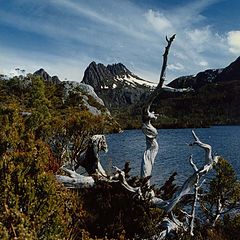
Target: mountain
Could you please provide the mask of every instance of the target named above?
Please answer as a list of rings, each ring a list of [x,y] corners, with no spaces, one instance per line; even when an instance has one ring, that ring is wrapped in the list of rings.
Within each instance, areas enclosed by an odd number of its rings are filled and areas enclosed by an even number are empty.
[[[195,75],[183,76],[178,78],[174,80],[168,84],[169,87],[178,88],[192,88],[195,90],[199,89],[205,85],[209,83],[211,83],[215,82],[216,77],[224,70],[222,69],[209,69],[198,73]]]
[[[130,71],[121,63],[114,64],[106,66],[100,63],[92,62],[85,70],[82,82],[92,86],[99,97],[102,98],[105,103],[108,107],[120,107],[128,105],[132,105],[144,100],[150,92],[156,85],[155,83],[145,80],[141,78],[134,74]]]
[[[195,75],[185,76],[180,77],[174,80],[170,83],[169,82],[168,86],[176,88],[187,88],[189,87],[194,89],[197,90],[206,85],[206,84],[224,82],[236,80],[240,80],[240,57],[237,58],[237,59],[228,66],[222,69],[209,69],[199,73]]]
[[[240,57],[237,58],[237,59],[228,66],[222,70],[222,72],[216,77],[215,82],[231,81],[236,80],[240,80]]]
[[[53,76],[51,77],[45,70],[41,68],[42,69],[40,69],[35,72],[34,73],[33,75],[41,76],[45,81],[57,84],[60,84],[61,82],[57,76]]]
[[[240,101],[240,57],[239,57],[228,66],[222,69],[210,69],[200,72],[193,76],[184,76],[176,79],[167,85],[176,88],[185,88],[189,87],[194,89],[194,92],[175,95],[174,94],[166,96],[162,95],[157,99],[154,106],[156,112],[160,113],[162,117],[158,121],[159,126],[178,127],[185,127],[208,126],[216,124],[240,124],[240,107],[239,109]]]
[[[154,122],[154,125],[159,128],[171,128],[194,127],[204,127],[216,124],[240,124],[240,57],[226,67],[221,69],[210,69],[200,72],[195,75],[183,76],[176,79],[167,85],[170,87],[177,88],[192,88],[194,91],[182,93],[176,92],[162,92],[154,102],[151,109],[160,115],[158,119]],[[113,112],[114,115],[123,128],[141,128],[141,104],[135,104]]]

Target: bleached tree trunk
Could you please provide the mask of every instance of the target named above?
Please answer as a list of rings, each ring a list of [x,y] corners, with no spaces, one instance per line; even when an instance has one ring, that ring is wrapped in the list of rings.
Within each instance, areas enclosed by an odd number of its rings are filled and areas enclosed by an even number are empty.
[[[195,140],[192,144],[189,145],[193,146],[196,145],[204,149],[205,151],[205,163],[199,170],[196,168],[195,172],[186,180],[182,186],[179,191],[177,191],[173,197],[169,202],[169,203],[166,208],[166,212],[170,212],[181,199],[181,198],[189,193],[193,188],[199,177],[199,179],[202,177],[206,174],[212,169],[214,164],[218,162],[219,156],[212,156],[212,149],[210,145],[201,142],[197,136],[196,135],[194,131],[192,131],[193,136]]]
[[[61,175],[56,175],[57,180],[62,183],[63,183],[65,187],[70,188],[90,188],[94,186],[95,182],[93,178],[94,177],[88,176],[84,176],[77,173],[76,172],[69,169],[64,166],[62,166],[61,169],[65,172],[69,174],[69,176]]]
[[[194,185],[194,199],[192,207],[192,209],[190,217],[191,221],[190,222],[190,235],[193,236],[194,236],[193,229],[194,231],[195,212],[196,214],[197,203],[199,199],[199,193],[198,195],[199,190],[204,182],[204,179],[203,181],[200,185],[199,182],[200,178],[199,175],[199,171],[197,167],[193,162],[192,155],[191,155],[189,160],[191,165],[193,168],[196,174],[196,181]]]
[[[216,213],[212,226],[214,227],[216,225],[217,221],[221,215],[223,208],[222,204],[221,203],[221,198],[219,197],[217,202],[217,206]]]
[[[64,166],[60,168],[70,176],[60,175],[56,175],[57,180],[62,183],[63,183],[65,187],[70,188],[92,188],[96,183],[93,177],[89,176],[84,176],[79,174],[74,171],[69,169]],[[133,187],[128,184],[125,176],[125,172],[120,169],[114,166],[115,170],[115,171],[114,175],[110,177],[106,177],[100,174],[98,176],[100,181],[112,183],[120,183],[124,189],[125,188],[128,191],[135,194],[138,198],[142,198],[141,188],[139,187]]]
[[[142,110],[142,130],[144,134],[146,137],[146,149],[143,155],[141,166],[141,177],[147,177],[151,175],[153,166],[155,159],[156,156],[158,152],[158,144],[156,140],[158,133],[156,128],[151,124],[151,120],[157,118],[157,114],[154,114],[156,113],[150,111],[151,106],[153,102],[160,93],[163,86],[163,84],[165,80],[166,69],[167,65],[167,61],[169,50],[173,41],[175,37],[175,35],[173,35],[169,40],[166,36],[167,46],[165,47],[165,51],[163,55],[163,62],[159,82],[156,88],[150,95],[147,101],[143,107]]]

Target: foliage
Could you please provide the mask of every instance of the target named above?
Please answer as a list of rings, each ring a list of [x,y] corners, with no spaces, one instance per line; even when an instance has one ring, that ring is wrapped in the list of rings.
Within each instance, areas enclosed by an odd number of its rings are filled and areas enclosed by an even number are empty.
[[[240,183],[237,179],[235,171],[232,167],[225,159],[221,158],[218,163],[215,167],[216,173],[216,177],[212,179],[209,185],[209,191],[206,196],[203,202],[203,208],[206,215],[210,222],[213,222],[217,215],[223,213],[227,213],[235,209],[240,200]]]
[[[26,130],[23,118],[15,108],[10,108],[6,109],[1,109],[0,128],[1,139],[0,140],[1,149],[0,158],[0,192],[1,190],[0,203],[1,208],[0,217],[0,239],[12,239],[16,238],[23,239],[62,239],[69,236],[68,230],[71,229],[76,218],[81,218],[84,212],[73,194],[59,185],[56,181],[53,174],[48,170],[48,162],[51,154],[47,145],[41,140],[35,138],[34,134]],[[78,209],[78,213],[73,213]]]
[[[85,212],[82,207],[82,203],[76,193],[67,190],[56,182],[54,174],[63,162],[67,160],[65,155],[59,160],[54,151],[54,146],[59,146],[63,140],[66,145],[72,145],[72,155],[84,148],[84,142],[86,142],[90,135],[103,131],[103,126],[107,126],[104,131],[110,131],[115,128],[114,121],[105,115],[95,116],[86,110],[79,99],[77,98],[71,100],[71,106],[67,105],[68,100],[63,101],[63,97],[68,98],[68,96],[64,96],[64,90],[61,85],[59,86],[46,82],[42,78],[28,74],[26,78],[20,78],[15,77],[9,80],[0,80],[1,102],[0,111],[0,190],[2,193],[0,197],[0,239],[11,239],[15,238],[24,239],[64,239],[77,238],[82,235],[84,224]]]
[[[163,210],[151,208],[148,202],[134,198],[133,194],[127,191],[118,183],[112,184],[99,182],[95,188],[81,190],[80,195],[84,203],[84,207],[87,212],[86,229],[92,236],[105,237],[116,239],[123,233],[127,239],[131,239],[138,238],[136,239],[148,238],[158,230],[154,227],[159,223],[163,215]]]

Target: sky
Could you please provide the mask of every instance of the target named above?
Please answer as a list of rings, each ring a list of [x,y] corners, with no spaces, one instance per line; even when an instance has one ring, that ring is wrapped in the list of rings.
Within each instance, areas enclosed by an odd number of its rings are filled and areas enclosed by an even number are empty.
[[[86,67],[93,61],[106,65],[121,62],[132,72],[143,78],[154,82],[158,82],[163,52],[166,45],[165,35],[169,37],[176,33],[176,36],[169,53],[166,77],[168,82],[179,76],[195,74],[200,71],[208,69],[226,67],[240,55],[240,0],[106,0],[0,0],[0,74],[14,74],[16,68],[23,69],[27,72],[33,72],[43,67],[50,75],[58,75],[61,80],[81,81]]]

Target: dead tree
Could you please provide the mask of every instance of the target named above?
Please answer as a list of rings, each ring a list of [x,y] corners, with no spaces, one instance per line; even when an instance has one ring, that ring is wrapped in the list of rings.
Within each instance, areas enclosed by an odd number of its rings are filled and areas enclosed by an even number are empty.
[[[172,43],[175,37],[175,33],[169,40],[166,36],[167,46],[165,47],[165,51],[163,55],[163,62],[161,71],[160,75],[160,79],[158,84],[154,91],[152,92],[144,105],[142,109],[142,130],[146,137],[146,149],[143,155],[141,166],[141,177],[147,177],[151,175],[154,162],[156,156],[158,152],[158,144],[156,140],[158,134],[157,130],[151,123],[151,119],[156,119],[158,115],[153,112],[150,111],[151,106],[153,102],[159,95],[162,89],[165,79],[167,64],[168,54]]]

